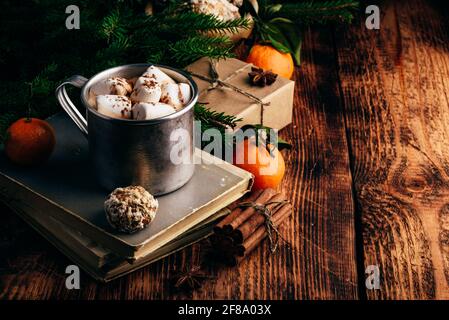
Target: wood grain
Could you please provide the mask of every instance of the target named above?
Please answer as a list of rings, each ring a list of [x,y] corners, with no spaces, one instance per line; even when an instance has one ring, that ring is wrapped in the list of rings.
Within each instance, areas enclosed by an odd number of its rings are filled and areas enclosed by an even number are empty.
[[[304,32],[303,64],[296,72],[296,88],[293,124],[281,132],[281,136],[293,143],[293,150],[286,153],[287,171],[282,188],[294,207],[293,218],[281,229],[293,249],[284,244],[276,255],[269,255],[266,243],[236,268],[207,266],[214,278],[201,289],[189,294],[177,292],[170,285],[170,280],[181,268],[200,262],[204,248],[195,245],[154,264],[106,285],[96,283],[83,273],[81,290],[69,291],[65,289],[64,269],[70,262],[6,208],[0,206],[0,298],[5,299],[327,299],[440,299],[449,297],[449,131],[449,28],[448,9],[444,4],[420,0],[404,2],[385,1],[381,3],[382,21],[380,31],[367,31],[363,21],[332,31],[325,29]],[[381,277],[379,290],[365,289],[365,268],[370,265],[378,265]]]
[[[292,229],[299,231],[299,236],[294,240],[301,255],[297,258],[301,263],[300,278],[302,293],[297,297],[327,299],[357,299],[357,282],[355,252],[354,211],[352,193],[352,184],[344,125],[340,101],[333,49],[329,45],[333,41],[328,30],[316,30],[312,32],[306,32],[304,36],[305,49],[302,53],[303,63],[296,76],[297,86],[296,96],[299,101],[295,102],[294,122],[292,128],[285,131],[285,137],[296,144],[293,152],[289,155],[290,165],[286,176],[288,182],[294,181],[295,190],[285,186],[288,197],[295,200],[294,206],[298,211],[298,226]]]
[[[199,263],[203,250],[199,244],[193,246],[122,278],[105,285],[96,283],[83,273],[81,281],[82,290],[65,290],[64,269],[70,262],[60,254],[5,208],[0,208],[0,225],[7,236],[1,242],[7,249],[0,253],[0,298],[9,299],[259,299],[357,299],[357,281],[355,251],[354,213],[350,167],[336,72],[334,47],[328,45],[332,39],[330,30],[306,31],[302,66],[296,72],[296,92],[293,124],[282,131],[281,135],[293,143],[293,150],[286,153],[287,171],[282,188],[294,207],[293,218],[280,229],[292,248],[283,243],[276,254],[270,256],[266,242],[236,268],[228,268],[209,266],[209,272],[214,278],[205,284],[203,288],[190,294],[176,292],[170,285],[170,280],[182,267]],[[23,239],[23,246],[18,239]]]
[[[384,13],[380,31],[369,31],[361,24],[341,33],[336,33],[336,46],[350,152],[353,177],[358,210],[357,214],[361,216],[364,253],[364,266],[378,265],[381,273],[380,290],[365,290],[369,299],[420,299],[449,298],[448,271],[449,146],[449,101],[447,91],[449,87],[449,39],[447,18],[441,15],[448,10],[424,1],[414,0],[403,2],[386,2],[381,9]]]

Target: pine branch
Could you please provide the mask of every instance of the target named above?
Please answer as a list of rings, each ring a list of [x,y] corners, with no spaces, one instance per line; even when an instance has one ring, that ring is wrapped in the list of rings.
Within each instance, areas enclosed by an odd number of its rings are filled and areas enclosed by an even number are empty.
[[[352,0],[340,0],[318,1],[308,0],[310,1],[296,2],[290,2],[269,6],[267,6],[269,15],[270,8],[276,7],[275,13],[271,12],[276,16],[284,17],[292,20],[300,24],[304,24],[325,23],[334,21],[345,22],[351,22],[354,17],[353,13],[359,6],[359,2]]]
[[[122,20],[123,20],[120,11],[117,9],[103,19],[99,33],[103,38],[107,39],[108,43],[114,39],[121,41],[126,37],[126,33],[127,31],[125,26]]]
[[[102,49],[97,57],[101,58],[105,61],[111,61],[115,63],[122,60],[117,57],[131,56],[136,60],[144,60],[149,62],[171,64],[175,66],[183,66],[205,56],[218,59],[231,56],[230,52],[233,45],[228,38],[222,35],[226,32],[235,33],[240,29],[249,27],[249,21],[243,18],[230,21],[222,21],[214,16],[188,11],[177,12],[172,9],[173,14],[157,14],[149,16],[134,14],[131,19],[126,19],[118,8],[102,20],[101,35],[110,42],[107,49]],[[178,3],[178,10],[183,4]],[[209,36],[215,33],[215,37]],[[105,66],[111,65],[108,62]]]
[[[200,33],[207,32],[221,34],[228,32],[235,33],[239,31],[239,29],[248,29],[250,25],[249,19],[241,18],[227,21],[223,21],[212,15],[199,13],[188,11],[173,15],[156,15],[148,17],[145,22],[146,25],[158,25],[161,31],[172,32],[179,33],[180,29],[185,33]]]
[[[248,27],[249,23],[245,18],[224,22],[213,16],[190,12],[189,0],[159,0],[162,8],[153,17],[144,16],[143,9],[149,0],[77,0],[76,4],[81,8],[82,15],[81,30],[69,31],[63,27],[65,18],[63,9],[74,1],[59,0],[56,5],[54,0],[28,1],[26,5],[19,1],[8,0],[5,6],[9,9],[0,13],[4,27],[0,37],[0,66],[3,72],[0,83],[0,136],[13,121],[28,114],[28,105],[32,105],[32,115],[43,119],[60,110],[53,93],[55,86],[69,75],[79,73],[88,76],[107,68],[128,63],[143,61],[168,64],[177,67],[183,66],[201,57],[223,58],[231,55],[232,42],[223,34]],[[259,0],[261,9],[265,7],[262,2],[273,6],[280,3],[280,11],[266,13],[270,15],[290,18],[301,24],[339,20],[344,21],[351,21],[353,11],[357,6],[357,1],[349,0],[304,1],[288,0]],[[195,116],[203,122],[203,129],[216,128],[224,132],[228,127],[232,127],[239,119],[212,111],[201,105],[195,108]],[[28,88],[24,82],[32,82],[33,98],[29,97]],[[211,39],[205,35],[216,34]]]
[[[162,15],[172,15],[177,13],[184,12],[187,10],[190,10],[191,6],[189,2],[186,0],[165,0],[165,3],[163,4],[163,8],[160,13]]]
[[[55,89],[55,81],[49,80],[54,74],[58,67],[56,63],[52,63],[47,66],[32,80],[30,84],[32,89],[31,95],[34,97],[39,96],[45,97],[51,92]]]
[[[169,46],[169,50],[172,58],[178,65],[186,65],[202,57],[208,57],[216,59],[221,59],[233,56],[232,55],[232,49],[233,43],[227,36],[210,37],[199,35],[177,41]]]
[[[201,134],[205,133],[208,129],[215,129],[219,131],[221,135],[222,139],[222,147],[226,150],[232,150],[234,141],[233,136],[233,132],[227,130],[236,128],[238,122],[243,120],[232,115],[228,115],[223,112],[217,112],[209,109],[203,104],[197,103],[194,108],[194,112],[195,120],[200,121],[201,125]],[[208,142],[201,139],[201,148],[204,149],[208,144]],[[222,157],[224,154],[215,154],[212,152],[215,156]]]
[[[130,49],[130,54],[136,59],[150,63],[163,63],[168,56],[167,52],[170,42],[162,38],[155,34],[149,32],[144,34],[139,33],[133,34],[132,38],[133,40],[132,46]]]
[[[203,104],[197,103],[194,108],[195,121],[201,121],[201,128],[203,132],[208,129],[213,128],[220,130],[223,134],[227,129],[231,128],[231,129],[235,128],[238,122],[242,120],[237,118],[234,116],[225,114],[224,111],[220,113],[209,109]]]

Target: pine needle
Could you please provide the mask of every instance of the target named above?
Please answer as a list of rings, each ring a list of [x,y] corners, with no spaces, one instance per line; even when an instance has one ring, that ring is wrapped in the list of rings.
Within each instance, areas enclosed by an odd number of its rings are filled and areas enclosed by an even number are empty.
[[[58,67],[57,64],[53,62],[46,66],[31,82],[32,91],[31,96],[37,96],[39,95],[44,96],[48,94],[48,92],[54,90],[55,86],[55,81],[50,80],[50,79]]]
[[[213,15],[198,13],[189,11],[170,16],[166,16],[162,19],[158,16],[153,16],[148,19],[147,24],[154,23],[158,23],[163,30],[178,32],[181,30],[185,33],[199,32],[201,33],[208,32],[221,34],[229,32],[231,33],[235,33],[239,31],[239,29],[248,29],[250,25],[249,19],[241,18],[227,21],[223,21]]]
[[[204,104],[197,103],[194,108],[195,121],[201,121],[201,127],[203,132],[208,129],[215,128],[219,130],[223,133],[230,128],[232,129],[236,127],[237,123],[242,120],[237,118],[234,116],[225,114],[224,112],[217,112],[207,108]]]
[[[272,14],[276,16],[284,17],[292,20],[300,24],[308,24],[333,22],[335,21],[348,23],[351,22],[354,17],[354,12],[359,6],[359,2],[352,0],[340,0],[318,1],[312,1],[304,1],[286,2],[274,4],[271,7],[277,6],[275,12],[267,12],[267,14]],[[267,11],[270,11],[269,6]]]
[[[104,39],[105,37],[109,43],[114,39],[121,41],[126,37],[126,33],[127,31],[123,22],[123,18],[120,11],[118,9],[113,11],[107,16],[103,20],[101,25],[100,34]]]
[[[187,65],[202,57],[209,57],[215,59],[221,59],[233,56],[232,51],[232,41],[227,36],[210,37],[201,35],[195,36],[180,40],[170,45],[169,50],[172,58],[178,63],[182,65]]]
[[[73,2],[68,0],[60,0],[56,6],[53,0],[33,1],[33,6],[25,6],[16,1],[9,1],[8,13],[2,16],[5,27],[1,36],[0,63],[2,70],[9,70],[10,65],[14,65],[14,74],[12,78],[6,71],[0,82],[0,136],[11,122],[27,114],[28,105],[32,105],[33,116],[44,118],[60,110],[53,93],[56,85],[68,75],[78,73],[88,76],[110,67],[129,63],[145,61],[170,65],[174,67],[183,67],[201,57],[223,58],[232,56],[233,43],[224,35],[246,28],[251,24],[244,18],[224,22],[214,16],[191,12],[187,0],[161,0],[157,2],[167,6],[160,13],[148,17],[142,11],[149,0],[78,0],[77,4],[82,10],[81,30],[69,31],[63,27],[66,16],[60,10]],[[334,21],[350,21],[359,2],[353,0],[301,1],[287,0],[283,1],[269,0],[259,0],[260,7],[264,8],[263,3],[279,9],[264,14],[289,18],[300,24],[322,23]],[[203,122],[203,128],[218,128],[221,132],[235,124],[238,119],[212,111],[203,106],[197,106],[194,115]],[[29,98],[28,89],[24,82],[32,82],[33,98]],[[69,43],[69,48],[64,49],[63,43]],[[30,29],[34,33],[30,39]],[[210,38],[205,35],[216,35]]]

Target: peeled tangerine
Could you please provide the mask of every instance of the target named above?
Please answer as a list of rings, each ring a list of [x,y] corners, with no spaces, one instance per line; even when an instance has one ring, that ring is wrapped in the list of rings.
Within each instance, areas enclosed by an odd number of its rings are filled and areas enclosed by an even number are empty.
[[[98,95],[96,98],[97,111],[102,114],[114,118],[119,118],[130,119],[132,114],[131,111],[131,102],[128,97],[124,96],[116,95]]]
[[[166,116],[176,112],[176,110],[173,106],[163,103],[138,103],[133,106],[133,118],[136,120],[149,120],[158,118]]]

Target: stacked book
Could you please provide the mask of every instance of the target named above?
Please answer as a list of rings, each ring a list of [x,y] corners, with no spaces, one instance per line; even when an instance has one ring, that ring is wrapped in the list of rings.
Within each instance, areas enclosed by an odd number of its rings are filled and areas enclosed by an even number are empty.
[[[65,114],[60,113],[48,120],[56,131],[57,143],[54,153],[51,158],[45,165],[35,168],[18,167],[7,160],[4,155],[0,155],[0,199],[14,210],[18,215],[46,238],[57,248],[93,277],[101,281],[109,281],[162,258],[208,236],[218,220],[228,213],[227,206],[244,195],[251,187],[252,177],[249,173],[197,149],[195,155],[196,170],[193,178],[182,188],[169,194],[158,197],[159,207],[156,217],[149,227],[134,234],[123,234],[113,229],[107,222],[103,207],[108,192],[97,185],[89,168],[87,140]]]

